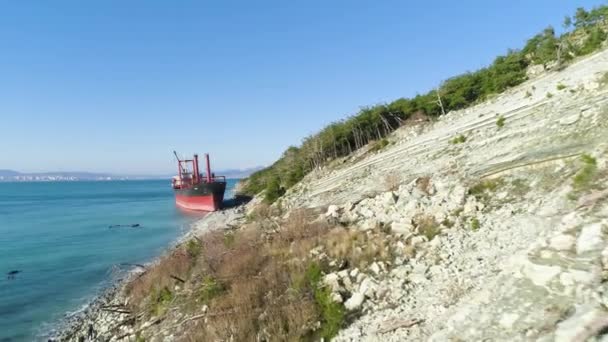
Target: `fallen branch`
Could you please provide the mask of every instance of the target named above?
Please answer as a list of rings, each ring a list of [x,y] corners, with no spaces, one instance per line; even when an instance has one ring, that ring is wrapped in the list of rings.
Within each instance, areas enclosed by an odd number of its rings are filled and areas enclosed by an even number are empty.
[[[132,313],[131,312],[130,310],[122,309],[105,308],[101,307],[103,308],[99,308],[103,311],[115,313],[128,314]]]
[[[383,323],[381,328],[376,332],[381,333],[386,333],[401,328],[408,328],[418,324],[422,322],[424,320],[414,319],[393,319]]]
[[[186,281],[174,275],[169,274],[171,275],[169,275],[170,277],[171,278],[182,283],[186,283],[184,282]]]

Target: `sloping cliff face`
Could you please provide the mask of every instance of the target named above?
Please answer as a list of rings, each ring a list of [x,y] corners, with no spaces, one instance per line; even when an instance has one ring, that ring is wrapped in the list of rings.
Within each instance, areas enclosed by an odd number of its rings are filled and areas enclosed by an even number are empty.
[[[363,314],[339,334],[337,340],[376,340],[393,341],[429,339],[434,340],[527,340],[532,339],[570,341],[594,335],[608,324],[606,276],[608,268],[608,170],[608,88],[607,84],[608,52],[603,51],[562,71],[545,74],[485,103],[463,111],[451,113],[434,123],[398,131],[390,140],[394,143],[380,152],[353,163],[347,160],[339,168],[319,171],[309,176],[285,196],[281,204],[287,208],[328,206],[327,216],[345,225],[365,230],[382,227],[398,237],[395,259],[391,265],[382,264],[363,271],[371,276],[359,284],[348,272],[336,273],[329,281],[351,309],[360,310]]]
[[[74,323],[63,335],[64,340],[258,340],[263,341],[332,338],[339,341],[468,340],[581,340],[597,335],[607,326],[608,218],[608,51],[603,51],[569,66],[563,71],[546,73],[477,106],[441,117],[438,121],[401,128],[389,137],[390,144],[378,152],[362,152],[312,173],[269,208],[258,197],[244,207],[208,215],[176,248],[152,265],[148,265]]]

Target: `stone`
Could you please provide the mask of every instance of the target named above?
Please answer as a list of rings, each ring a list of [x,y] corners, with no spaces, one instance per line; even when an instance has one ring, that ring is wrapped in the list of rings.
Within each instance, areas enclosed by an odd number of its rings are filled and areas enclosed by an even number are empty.
[[[601,248],[603,243],[602,230],[602,223],[595,223],[586,226],[582,229],[579,235],[576,245],[576,250],[578,254],[581,254],[597,250]]]
[[[371,297],[374,295],[377,290],[377,285],[374,281],[374,280],[369,277],[367,277],[361,281],[358,292],[366,296]]]
[[[414,227],[411,224],[403,222],[392,222],[391,225],[391,233],[397,234],[401,234],[405,236],[409,235],[410,234],[414,231]]]
[[[378,222],[377,221],[372,219],[367,219],[369,220],[364,220],[363,222],[359,224],[359,229],[363,231],[373,230],[374,229],[378,226]]]
[[[327,211],[325,215],[327,217],[333,217],[335,218],[339,216],[339,212],[340,208],[336,205],[330,205],[327,210]]]
[[[394,205],[397,201],[398,197],[394,192],[390,191],[388,192],[386,192],[380,195],[380,200],[382,205],[383,204],[385,206],[390,206]]]
[[[499,321],[499,323],[503,328],[508,329],[512,329],[513,326],[516,321],[519,317],[519,315],[517,314],[512,313],[508,313],[503,315]]]
[[[363,217],[368,218],[372,218],[376,215],[375,214],[369,207],[363,207],[359,209],[359,212]]]
[[[456,207],[460,206],[464,203],[466,195],[466,188],[460,185],[456,185],[452,190],[450,193],[449,198],[449,202],[454,203]]]
[[[575,123],[579,120],[580,116],[580,112],[575,114],[564,117],[559,120],[559,123],[562,125],[570,125]]]
[[[471,214],[476,212],[477,210],[477,203],[474,197],[469,197],[464,205],[463,209],[463,213],[466,214]]]
[[[334,292],[331,295],[332,302],[333,301],[338,303],[342,303],[343,301],[343,299],[340,293]]]
[[[554,278],[561,272],[561,268],[557,266],[549,266],[536,264],[528,261],[526,261],[523,267],[522,273],[532,281],[535,285],[540,286],[545,286]]]
[[[360,308],[363,303],[365,299],[365,296],[358,292],[356,293],[355,293],[344,303],[344,307],[348,310],[350,311],[354,311]]]
[[[369,268],[374,274],[379,275],[381,273],[381,269],[378,263],[375,262],[371,264]]]
[[[560,235],[555,236],[550,240],[549,244],[552,249],[559,251],[566,251],[571,250],[574,245],[576,241],[575,237],[571,235],[565,234],[558,234]]]
[[[338,274],[334,273],[330,273],[326,275],[325,275],[323,279],[323,283],[329,287],[333,292],[339,292],[341,288],[341,286],[339,282],[339,278]]]
[[[416,236],[411,239],[411,244],[414,248],[415,247],[419,246],[423,244],[427,241],[427,238],[424,236]]]
[[[557,327],[554,336],[554,342],[566,342],[575,341],[578,336],[585,331],[591,323],[606,316],[603,310],[595,308],[591,309],[587,308],[579,308],[575,315],[557,324]]]

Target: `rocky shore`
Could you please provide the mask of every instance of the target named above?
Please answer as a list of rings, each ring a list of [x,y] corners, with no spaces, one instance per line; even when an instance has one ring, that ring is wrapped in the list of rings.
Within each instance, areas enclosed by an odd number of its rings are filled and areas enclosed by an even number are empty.
[[[59,325],[56,332],[49,333],[49,341],[95,341],[118,340],[132,336],[135,332],[132,326],[132,316],[127,307],[129,299],[125,292],[126,287],[149,269],[154,267],[163,256],[159,256],[153,261],[144,265],[139,265],[126,272],[107,288],[103,290],[82,310],[65,318]],[[169,254],[181,244],[195,236],[214,230],[227,229],[243,219],[245,207],[244,201],[233,201],[232,207],[223,211],[210,213],[191,225],[191,229],[178,239],[164,254]]]

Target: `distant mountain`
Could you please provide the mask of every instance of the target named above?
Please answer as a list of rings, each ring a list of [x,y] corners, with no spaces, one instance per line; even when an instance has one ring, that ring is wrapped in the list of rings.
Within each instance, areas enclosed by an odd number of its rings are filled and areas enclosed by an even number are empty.
[[[0,169],[0,176],[9,177],[16,176],[20,174],[19,172],[12,170],[4,169]]]

